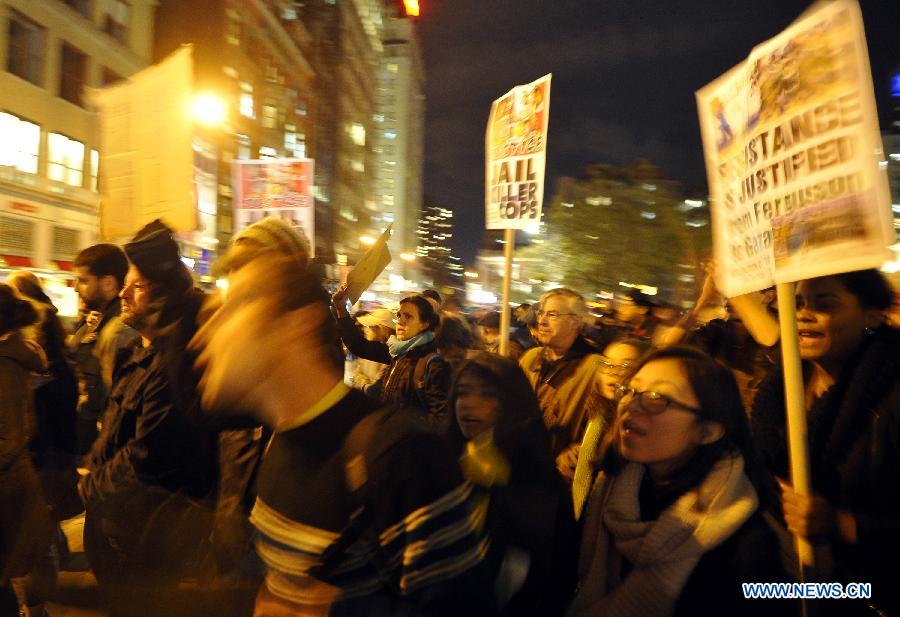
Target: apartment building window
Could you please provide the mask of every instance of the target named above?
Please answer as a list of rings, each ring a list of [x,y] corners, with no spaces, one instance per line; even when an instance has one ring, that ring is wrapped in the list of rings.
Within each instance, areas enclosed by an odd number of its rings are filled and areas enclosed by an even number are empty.
[[[252,84],[245,82],[241,82],[240,85],[242,91],[240,95],[239,104],[239,110],[240,114],[251,119],[255,118],[253,95],[253,88]]]
[[[122,44],[128,45],[128,40],[129,26],[131,18],[131,8],[130,3],[125,0],[112,0],[107,14],[105,18],[104,31]]]
[[[90,0],[64,0],[65,3],[86,18],[90,18],[91,15],[90,10]]]
[[[231,7],[226,10],[227,21],[226,32],[226,42],[231,45],[240,46],[241,30],[240,21],[240,13]]]
[[[90,190],[94,192],[98,192],[99,164],[99,151],[93,148],[90,152]]]
[[[241,134],[237,134],[237,159],[245,160],[251,158],[251,141],[249,136]]]
[[[42,74],[46,36],[44,28],[13,9],[9,9],[8,43],[7,56],[7,71],[38,86],[42,86]]]
[[[61,98],[82,107],[82,95],[86,79],[87,59],[86,55],[71,45],[63,43],[61,49],[60,82],[59,94]]]
[[[270,104],[262,105],[262,113],[261,124],[263,128],[275,129],[277,125],[278,113],[277,106]]]
[[[84,144],[57,133],[48,133],[48,179],[79,187],[83,185]]]
[[[53,226],[53,237],[52,252],[54,260],[61,260],[68,261],[72,259],[77,252],[78,244],[78,230],[60,226]]]
[[[0,112],[0,133],[3,137],[0,141],[0,166],[10,166],[24,172],[35,174],[38,172],[38,168],[40,141],[40,126],[8,113]]]

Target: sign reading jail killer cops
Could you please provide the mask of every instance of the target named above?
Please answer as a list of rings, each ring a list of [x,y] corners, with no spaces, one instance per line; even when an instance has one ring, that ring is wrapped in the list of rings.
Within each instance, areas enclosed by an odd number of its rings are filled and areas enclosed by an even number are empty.
[[[755,291],[780,283],[882,265],[890,256],[887,246],[894,241],[886,175],[879,167],[882,151],[861,14],[856,0],[838,0],[815,5],[778,36],[755,48],[746,61],[696,93],[709,183],[714,245],[719,287],[727,297]]]
[[[486,190],[485,197],[487,229],[523,229],[540,222],[543,194],[551,75],[548,74],[533,82],[515,87],[502,97],[493,102],[486,131]]]

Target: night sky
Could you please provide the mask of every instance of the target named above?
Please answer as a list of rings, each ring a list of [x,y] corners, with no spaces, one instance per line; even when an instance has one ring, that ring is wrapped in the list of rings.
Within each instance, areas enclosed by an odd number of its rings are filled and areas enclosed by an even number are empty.
[[[644,157],[661,166],[674,180],[705,187],[706,180],[694,92],[743,60],[754,46],[782,31],[809,6],[810,2],[790,0],[697,0],[679,1],[637,0],[423,0],[419,28],[426,65],[426,104],[425,193],[428,198],[455,211],[454,251],[467,263],[473,262],[482,237],[484,222],[484,133],[491,102],[513,87],[552,72],[545,207],[552,199],[558,176],[578,175],[586,162],[628,164]],[[890,118],[889,77],[900,65],[900,0],[861,1],[882,128]]]

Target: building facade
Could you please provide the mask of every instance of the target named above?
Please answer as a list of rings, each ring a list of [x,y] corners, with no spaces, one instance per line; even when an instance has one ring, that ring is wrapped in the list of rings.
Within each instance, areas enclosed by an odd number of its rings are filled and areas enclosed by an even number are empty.
[[[155,0],[0,0],[0,260],[0,269],[27,267],[52,280],[55,273],[71,270],[71,262],[77,252],[97,239],[99,206],[98,177],[99,172],[98,131],[86,89],[110,85],[146,67],[151,61]],[[71,310],[72,293],[63,310]]]

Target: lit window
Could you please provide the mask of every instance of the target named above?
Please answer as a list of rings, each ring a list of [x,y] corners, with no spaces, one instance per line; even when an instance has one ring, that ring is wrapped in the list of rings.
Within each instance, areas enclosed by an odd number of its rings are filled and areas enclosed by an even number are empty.
[[[249,136],[241,134],[237,134],[237,158],[241,160],[251,159],[251,141]]]
[[[262,146],[259,150],[259,154],[261,159],[272,159],[277,158],[278,154],[277,150],[274,148],[266,146]]]
[[[241,82],[240,86],[242,91],[239,101],[239,113],[244,116],[253,119],[255,116],[253,94],[253,86],[246,82]]]
[[[382,199],[382,203],[386,206],[393,206],[394,204],[394,196],[390,194],[385,194]]]
[[[398,71],[398,64],[394,63],[388,63],[386,66],[388,72],[395,73],[399,72]]]
[[[21,171],[34,174],[38,173],[38,158],[40,142],[40,127],[36,124],[21,119],[11,114],[0,112],[0,132],[5,138],[0,140],[0,166],[11,166]]]
[[[48,178],[57,181],[73,186],[83,186],[84,144],[57,133],[48,133]]]
[[[8,41],[7,56],[7,71],[38,86],[42,86],[42,75],[45,35],[45,29],[13,9],[9,9]]]
[[[240,45],[240,36],[241,32],[240,19],[240,13],[231,7],[226,10],[227,22],[225,36],[227,44],[238,46]]]
[[[264,105],[262,108],[262,116],[261,123],[263,128],[275,128],[277,124],[277,115],[278,117],[277,108],[273,105]]]
[[[364,162],[361,160],[356,159],[351,162],[351,168],[355,171],[360,173],[364,173],[365,169]]]
[[[366,142],[366,133],[365,128],[362,124],[354,122],[349,125],[348,132],[353,143],[359,146],[364,146]]]
[[[384,131],[384,137],[387,139],[395,139],[397,135],[395,131]]]
[[[98,188],[99,164],[99,151],[93,148],[90,152],[90,190],[97,192]]]
[[[384,122],[385,118],[383,114],[373,114],[373,121],[378,122]]]

